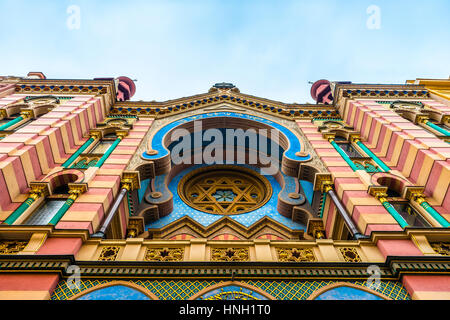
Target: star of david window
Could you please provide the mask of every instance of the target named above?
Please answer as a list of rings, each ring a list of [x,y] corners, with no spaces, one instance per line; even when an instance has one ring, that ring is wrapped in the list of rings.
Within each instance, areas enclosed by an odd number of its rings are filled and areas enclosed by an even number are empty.
[[[270,198],[272,194],[272,187],[266,178],[249,169],[236,166],[213,166],[200,168],[195,170],[183,177],[178,186],[178,192],[182,200],[187,204],[193,208],[207,213],[227,215],[246,213],[257,209],[264,205]]]

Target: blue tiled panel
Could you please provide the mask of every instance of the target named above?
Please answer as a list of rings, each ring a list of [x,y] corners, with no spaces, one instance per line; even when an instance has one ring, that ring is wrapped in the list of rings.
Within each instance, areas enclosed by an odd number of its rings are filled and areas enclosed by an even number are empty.
[[[342,286],[343,287],[338,287],[327,291],[315,298],[315,300],[384,300],[380,297],[365,291],[350,287]]]
[[[76,300],[150,300],[150,298],[141,292],[126,286],[118,285],[108,287],[99,289],[88,293],[84,295]]]
[[[150,181],[150,179],[146,179],[142,181],[141,182],[141,187],[138,191],[138,195],[139,203],[141,203],[145,193],[149,185]]]
[[[147,290],[161,300],[186,300],[201,291],[209,287],[215,286],[224,281],[210,280],[165,280],[161,279],[157,280],[139,279],[119,279],[123,281],[129,281],[131,284],[141,286],[143,290]],[[255,287],[278,300],[304,300],[308,298],[317,291],[327,286],[342,282],[342,280],[321,280],[295,281],[289,280],[285,281],[263,280],[253,279],[255,280],[245,280],[241,283]],[[51,297],[52,300],[67,300],[86,290],[115,281],[110,279],[80,279],[79,285],[69,289],[67,280],[60,281],[53,293]],[[401,282],[393,281],[381,281],[378,286],[374,286],[373,290],[394,300],[411,300],[411,298]],[[341,298],[354,298],[359,300],[365,296],[358,292],[356,294],[352,292],[345,294],[345,287]],[[368,281],[345,281],[346,283],[360,287],[365,294],[363,287],[369,287]],[[340,290],[334,291],[331,290],[323,292],[320,299],[329,298],[336,295],[334,294]],[[213,290],[207,290],[203,297],[209,296]],[[331,291],[328,295],[324,295],[324,293]],[[242,287],[236,284],[237,289]],[[351,286],[344,286],[347,288]]]
[[[267,298],[260,294],[252,290],[239,286],[233,285],[229,285],[231,286],[226,286],[221,288],[215,289],[208,292],[197,299],[198,300],[268,300]]]
[[[191,171],[206,165],[193,165],[193,166],[183,171],[173,178],[169,185],[169,189],[173,195],[174,208],[172,213],[158,220],[146,225],[147,229],[161,228],[172,222],[177,220],[187,215],[204,226],[208,226],[223,217],[222,215],[212,214],[206,213],[192,208],[182,201],[177,192],[177,187],[182,177]],[[294,222],[290,219],[279,214],[276,208],[277,208],[278,195],[281,191],[281,187],[273,177],[266,175],[266,177],[272,186],[273,192],[269,201],[263,206],[251,212],[235,215],[228,216],[246,227],[249,227],[265,216],[269,217],[276,221],[281,223],[294,230],[306,230],[306,226],[300,223]],[[295,185],[295,178],[284,176],[288,185]],[[252,168],[251,166],[245,165],[240,165],[248,168]],[[155,185],[159,185],[159,183],[155,181]],[[161,176],[161,179],[165,178]]]
[[[217,117],[239,118],[266,124],[279,131],[289,140],[289,149],[285,151],[284,156],[287,158],[297,161],[303,161],[308,160],[312,157],[310,155],[304,156],[299,156],[295,154],[301,150],[301,146],[300,141],[295,134],[285,127],[275,122],[263,118],[241,113],[231,112],[214,112],[212,113],[208,113],[191,116],[172,122],[157,131],[153,138],[151,143],[152,149],[159,152],[155,155],[149,155],[146,151],[142,155],[143,159],[153,160],[161,158],[167,155],[169,152],[163,143],[165,136],[173,129],[185,123],[189,122]]]
[[[314,190],[313,189],[313,183],[310,182],[305,180],[300,180],[300,183],[303,190],[307,199],[310,204],[312,203]]]

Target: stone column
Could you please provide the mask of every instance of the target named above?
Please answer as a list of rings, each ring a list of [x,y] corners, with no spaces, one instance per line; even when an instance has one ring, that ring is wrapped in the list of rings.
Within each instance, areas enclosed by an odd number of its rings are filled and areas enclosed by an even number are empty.
[[[436,220],[441,226],[446,228],[450,227],[450,223],[437,212],[426,200],[426,196],[421,192],[417,192],[411,191],[413,192],[407,193],[407,197],[410,200],[414,201],[428,212],[432,218]]]
[[[0,131],[6,130],[10,127],[19,123],[23,120],[30,118],[32,118],[32,112],[28,111],[24,111],[20,113],[20,116],[0,126]]]
[[[335,149],[354,171],[359,170],[358,168],[353,162],[350,158],[340,147],[334,140],[334,137],[327,138],[331,144]]]

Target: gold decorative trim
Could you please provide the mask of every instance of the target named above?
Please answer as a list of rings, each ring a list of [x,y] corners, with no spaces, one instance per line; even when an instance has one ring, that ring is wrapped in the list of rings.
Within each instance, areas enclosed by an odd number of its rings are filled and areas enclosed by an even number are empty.
[[[278,261],[281,262],[312,262],[317,261],[317,260],[312,249],[308,248],[285,248],[277,247],[276,249],[278,257]]]
[[[345,247],[341,248],[339,248],[339,250],[342,256],[346,262],[361,262],[362,260],[357,251],[355,248]]]
[[[144,287],[136,284],[129,281],[117,280],[109,282],[108,282],[104,284],[97,285],[82,291],[79,293],[69,298],[69,300],[76,300],[80,298],[89,293],[109,287],[116,286],[125,286],[138,291],[142,293],[148,297],[152,300],[159,300],[159,298],[154,294]]]
[[[144,217],[139,217],[133,216],[129,218],[127,232],[128,237],[133,238],[137,237],[145,231],[145,226]]]
[[[0,242],[0,254],[16,254],[23,250],[27,245],[28,241],[27,241],[5,240]]]
[[[450,243],[448,242],[433,242],[435,243],[430,243],[431,246],[435,252],[441,255],[448,256],[450,256]]]
[[[211,261],[222,261],[226,262],[237,261],[249,261],[249,249],[247,248],[212,248],[211,253]]]
[[[105,246],[107,247],[103,247],[99,257],[98,260],[99,261],[115,261],[119,252],[121,247],[119,246]]]
[[[326,186],[333,185],[333,181],[332,176],[330,173],[316,173],[314,181],[314,191],[316,191],[320,190],[321,192],[325,192]]]
[[[147,248],[147,250],[144,259],[146,261],[183,261],[184,259],[184,248]]]
[[[307,234],[310,235],[316,239],[321,239],[325,238],[325,234],[326,234],[325,228],[323,224],[323,221],[318,219],[317,220],[309,219],[308,222],[307,230]]]
[[[221,282],[211,286],[209,286],[203,289],[191,296],[188,300],[196,300],[198,299],[207,293],[212,291],[218,289],[229,286],[237,286],[245,288],[253,291],[265,297],[270,300],[276,300],[273,296],[259,288],[253,286],[242,282],[236,281],[228,281],[224,282]]]
[[[140,175],[138,171],[124,171],[122,177],[121,181],[122,183],[122,187],[127,189],[128,190],[136,190],[140,189]]]
[[[155,229],[148,229],[147,231],[152,235],[153,239],[160,239],[171,235],[183,227],[187,227],[199,237],[208,238],[216,233],[220,230],[227,227],[229,228],[244,238],[249,239],[258,235],[258,233],[266,227],[288,239],[304,239],[304,230],[293,230],[278,222],[268,217],[264,217],[262,218],[250,227],[246,227],[232,219],[228,216],[224,216],[215,222],[205,227],[188,216],[182,218],[169,224],[164,227]]]

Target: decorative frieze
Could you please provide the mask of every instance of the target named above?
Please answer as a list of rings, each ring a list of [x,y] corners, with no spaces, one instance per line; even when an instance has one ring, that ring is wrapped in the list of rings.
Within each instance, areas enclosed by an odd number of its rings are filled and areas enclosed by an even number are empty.
[[[28,242],[26,241],[6,240],[2,240],[4,241],[0,241],[0,254],[16,254],[23,250],[26,246]]]
[[[147,248],[147,250],[144,259],[146,261],[183,261],[184,255],[184,248]]]
[[[436,242],[434,243],[430,243],[431,246],[435,252],[441,255],[448,256],[450,256],[450,243],[446,242]]]
[[[362,260],[357,251],[355,248],[345,247],[341,248],[339,248],[339,250],[342,256],[346,262],[361,262]]]
[[[278,259],[281,262],[312,262],[316,261],[316,258],[312,249],[308,248],[276,248]]]
[[[249,249],[247,248],[212,248],[211,251],[211,261],[224,261],[228,262],[235,261],[249,261]]]
[[[103,247],[99,257],[98,260],[99,261],[115,261],[120,250],[120,246],[105,246],[107,247]]]

